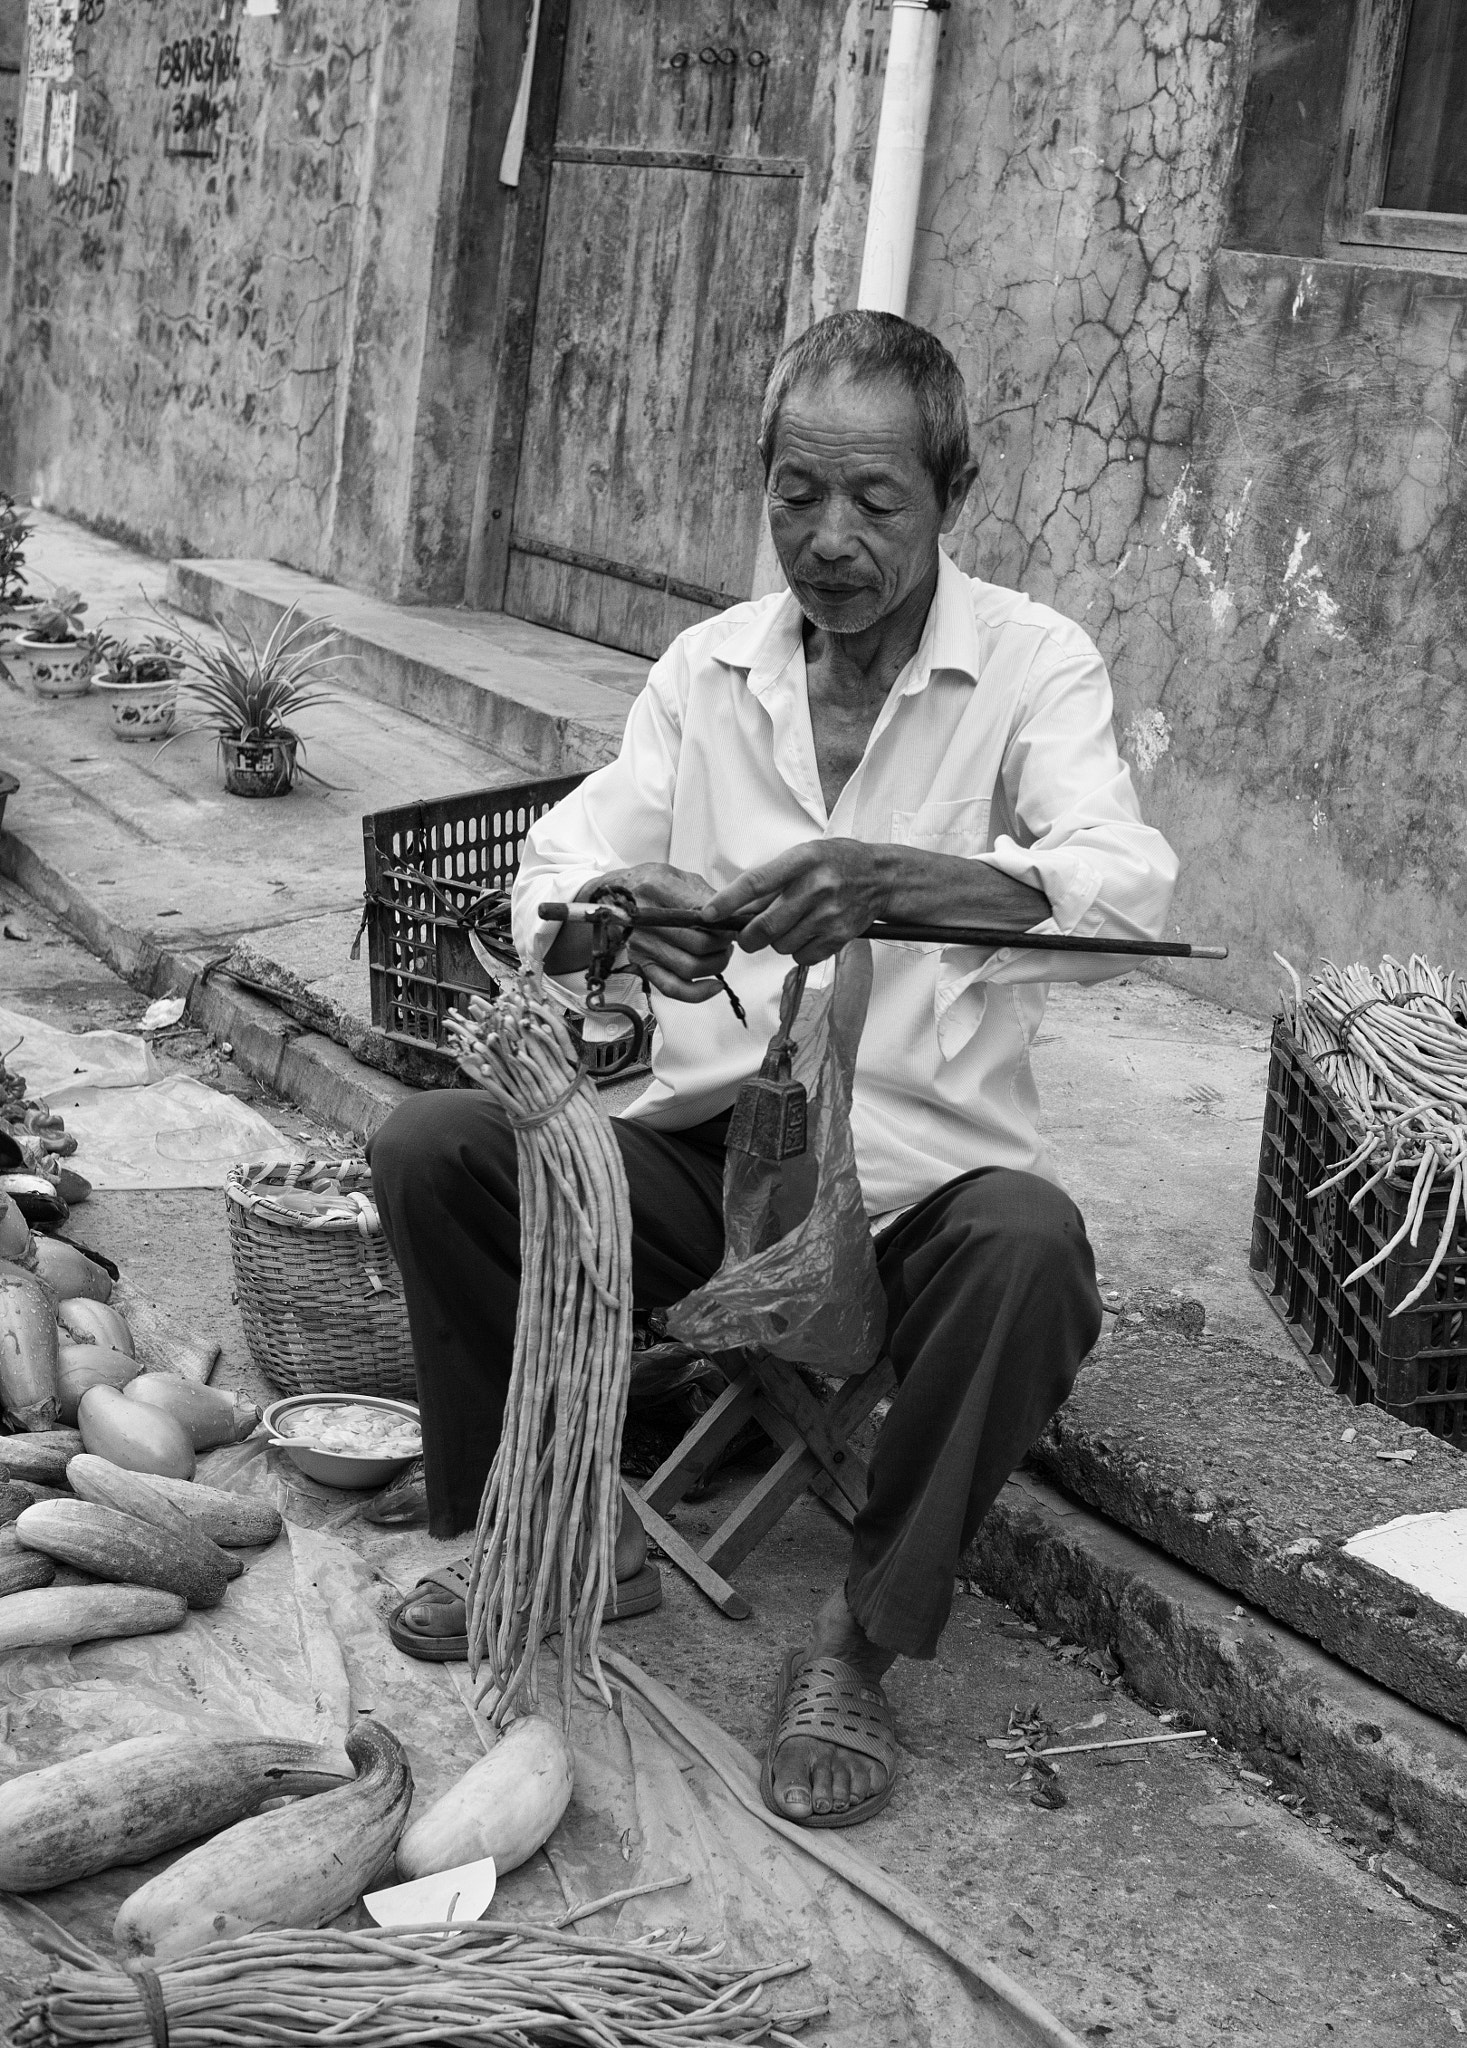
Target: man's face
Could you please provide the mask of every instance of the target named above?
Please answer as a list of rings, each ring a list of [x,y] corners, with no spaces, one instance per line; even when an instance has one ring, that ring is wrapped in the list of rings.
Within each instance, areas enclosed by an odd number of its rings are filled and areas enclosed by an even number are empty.
[[[954,520],[968,489],[966,475],[943,504],[922,458],[920,421],[915,400],[897,381],[887,378],[858,381],[839,375],[794,385],[780,409],[767,485],[767,503],[773,542],[783,570],[806,617],[820,630],[843,635],[864,632],[895,610],[932,575],[937,556],[938,537]]]

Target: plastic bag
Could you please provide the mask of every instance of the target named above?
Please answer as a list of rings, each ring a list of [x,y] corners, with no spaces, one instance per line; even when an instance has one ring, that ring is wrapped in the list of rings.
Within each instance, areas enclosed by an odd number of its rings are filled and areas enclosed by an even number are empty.
[[[668,1332],[688,1345],[714,1354],[747,1346],[840,1378],[864,1371],[881,1355],[886,1309],[857,1172],[850,1123],[852,1079],[871,986],[871,946],[860,939],[843,948],[827,986],[805,992],[796,1021],[793,1072],[809,1093],[808,1140],[804,1154],[775,1164],[729,1148],[724,1177],[725,1255],[717,1274],[667,1313]]]

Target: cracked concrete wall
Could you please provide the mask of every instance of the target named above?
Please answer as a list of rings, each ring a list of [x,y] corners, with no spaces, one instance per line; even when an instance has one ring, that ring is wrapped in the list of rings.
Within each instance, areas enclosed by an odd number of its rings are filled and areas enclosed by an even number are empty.
[[[279,16],[245,16],[232,0],[88,0],[78,9],[73,76],[79,99],[74,172],[62,183],[47,169],[17,179],[12,258],[12,339],[0,431],[0,473],[19,494],[169,553],[265,555],[392,593],[401,577],[417,392],[461,0],[291,0]]]
[[[1265,1013],[1281,978],[1270,955],[1362,957],[1418,946],[1449,963],[1460,959],[1464,821],[1464,386],[1467,280],[1224,249],[1254,33],[1254,0],[1197,0],[1160,10],[1127,0],[994,0],[949,12],[946,22],[910,311],[953,345],[969,382],[981,472],[954,549],[966,570],[1021,588],[1082,622],[1098,641],[1116,682],[1117,724],[1147,811],[1183,855],[1177,927],[1233,944],[1226,968],[1184,970],[1189,985]],[[1267,178],[1242,181],[1256,217]]]

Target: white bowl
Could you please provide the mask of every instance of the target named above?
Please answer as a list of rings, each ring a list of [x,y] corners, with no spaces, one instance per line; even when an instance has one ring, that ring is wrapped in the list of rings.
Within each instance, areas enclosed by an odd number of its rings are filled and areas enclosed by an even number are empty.
[[[265,1408],[263,1419],[266,1428],[279,1442],[279,1447],[304,1474],[330,1487],[359,1490],[383,1486],[413,1463],[420,1452],[398,1457],[358,1456],[312,1448],[307,1442],[296,1443],[281,1425],[295,1411],[306,1407],[358,1405],[380,1409],[421,1423],[417,1405],[369,1395],[308,1393],[282,1399]]]

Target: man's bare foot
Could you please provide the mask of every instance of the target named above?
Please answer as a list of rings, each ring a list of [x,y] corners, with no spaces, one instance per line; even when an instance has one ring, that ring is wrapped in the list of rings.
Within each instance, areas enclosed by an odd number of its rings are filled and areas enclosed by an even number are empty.
[[[465,1602],[439,1586],[428,1586],[402,1609],[401,1621],[404,1627],[414,1633],[431,1637],[454,1637],[463,1635],[468,1627]],[[614,1570],[618,1583],[637,1576],[647,1561],[648,1545],[645,1531],[636,1513],[629,1510],[624,1495],[616,1544]]]
[[[887,1771],[874,1759],[823,1740],[796,1736],[780,1744],[772,1769],[774,1805],[792,1821],[801,1822],[816,1814],[842,1813],[877,1796],[887,1787]],[[848,1609],[843,1592],[837,1591],[821,1610],[814,1625],[806,1654],[836,1658],[854,1668],[868,1684],[876,1688],[896,1657],[869,1642]]]

